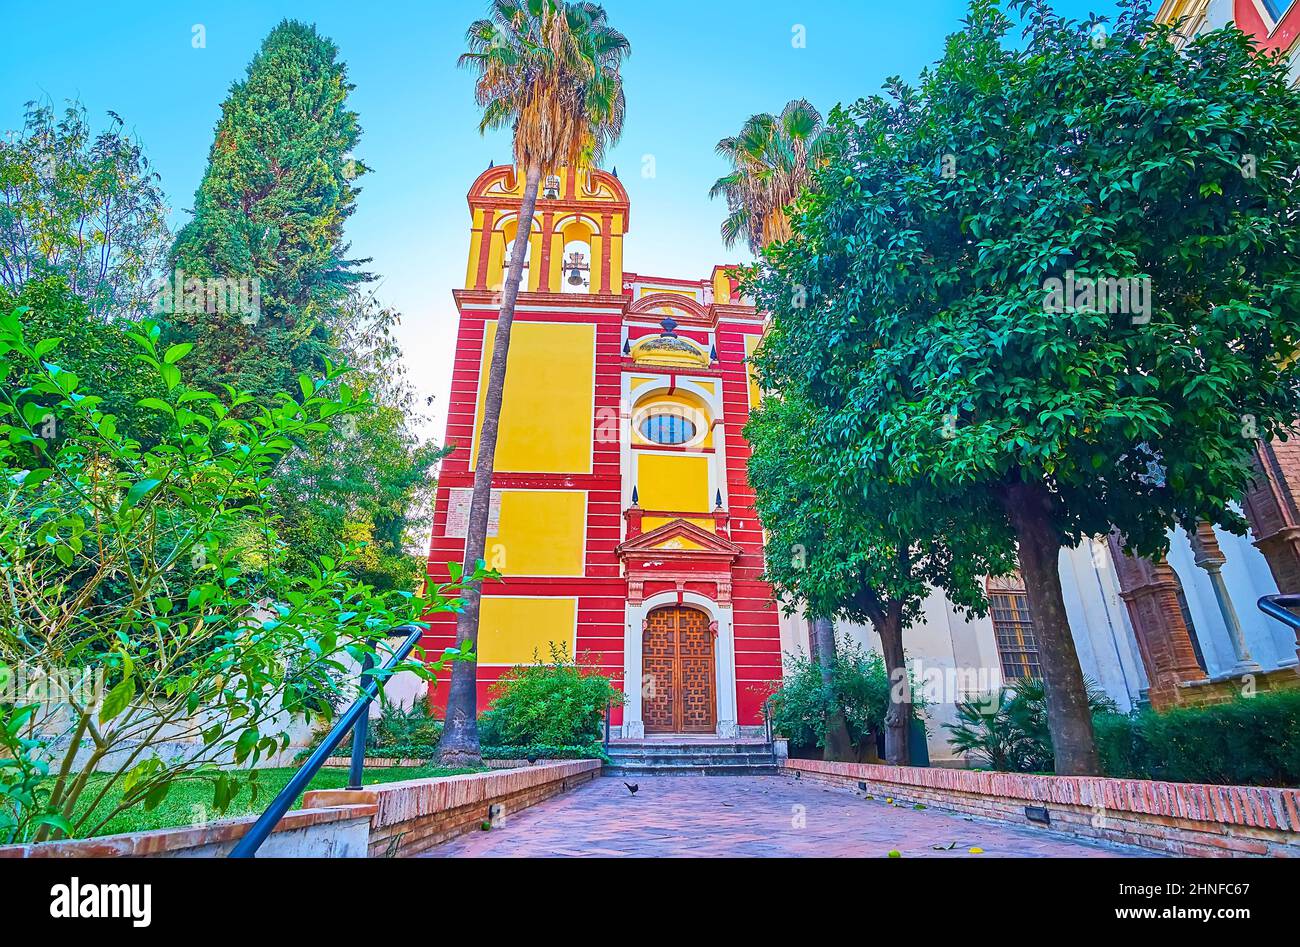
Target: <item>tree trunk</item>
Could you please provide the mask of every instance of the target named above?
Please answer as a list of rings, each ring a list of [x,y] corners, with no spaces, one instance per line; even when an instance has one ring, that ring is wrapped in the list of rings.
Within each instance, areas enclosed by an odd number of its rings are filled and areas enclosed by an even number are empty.
[[[833,677],[836,647],[833,620],[818,618],[813,620],[812,631],[816,638],[818,662],[824,686],[835,701],[833,711],[828,715],[824,740],[824,761],[853,761],[855,756],[843,709],[834,695]]]
[[[484,559],[490,508],[491,488],[511,331],[542,173],[541,168],[534,165],[526,169],[525,187],[517,223],[516,238],[511,249],[488,374],[465,547],[464,568],[467,576],[473,573],[478,561]],[[445,722],[438,748],[439,762],[445,766],[465,766],[482,764],[477,726],[477,661],[454,661],[452,665]],[[469,642],[477,654],[480,608],[480,583],[467,583],[461,594],[463,609],[457,617],[456,641],[458,649]]]
[[[889,700],[885,721],[885,758],[887,763],[903,766],[910,765],[910,751],[909,744],[912,704],[902,639],[901,612],[897,607],[890,606],[879,623],[874,623],[875,629],[881,640],[882,652],[890,683]]]
[[[1048,720],[1054,749],[1055,771],[1058,775],[1099,775],[1100,766],[1085,685],[1064,605],[1059,572],[1060,536],[1051,519],[1051,499],[1044,484],[1015,482],[1006,488],[1000,498],[1017,534],[1019,561],[1038,647],[1046,691]]]

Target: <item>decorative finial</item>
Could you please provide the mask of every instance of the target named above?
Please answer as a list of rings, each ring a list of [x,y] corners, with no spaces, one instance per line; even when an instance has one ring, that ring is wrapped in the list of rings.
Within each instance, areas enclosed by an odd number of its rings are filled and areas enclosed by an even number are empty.
[[[489,163],[488,170],[490,170],[494,168],[494,160],[490,160]]]
[[[663,319],[660,323],[664,330],[662,335],[670,337],[675,337],[675,333],[674,331],[678,324],[676,320],[670,316]]]
[[[719,510],[723,509],[723,504],[721,495],[720,488],[716,491],[715,508]]]
[[[718,357],[716,349],[716,345],[712,345],[710,351],[710,361],[714,362],[718,361]]]
[[[626,339],[622,351],[623,355],[630,355],[630,339]]]
[[[617,168],[615,165],[612,170],[612,176],[617,179],[618,177],[618,173]]]
[[[631,503],[634,507],[639,505],[639,496],[637,487],[634,485],[631,498]]]

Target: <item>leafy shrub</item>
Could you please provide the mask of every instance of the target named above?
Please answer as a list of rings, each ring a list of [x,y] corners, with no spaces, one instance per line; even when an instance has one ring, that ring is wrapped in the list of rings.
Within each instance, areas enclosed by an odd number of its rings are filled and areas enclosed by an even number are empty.
[[[771,696],[770,713],[774,732],[787,738],[795,750],[824,746],[828,716],[837,705],[843,709],[851,739],[860,759],[874,751],[877,735],[883,732],[889,703],[890,682],[883,658],[875,652],[867,649],[848,635],[843,635],[837,644],[831,692],[824,686],[819,665],[803,654],[786,654],[786,674]],[[921,706],[919,688],[912,686],[914,712]]]
[[[580,663],[569,656],[567,646],[552,643],[550,663],[537,659],[534,664],[517,666],[505,672],[492,688],[493,699],[488,712],[486,732],[480,731],[480,743],[494,742],[504,746],[550,745],[555,746],[584,746],[600,738],[607,705],[621,706],[625,698],[609,678],[601,674],[589,663]]]
[[[368,405],[333,368],[324,379],[299,378],[301,401],[284,394],[268,405],[228,388],[224,398],[186,385],[177,364],[190,350],[189,344],[159,347],[160,328],[147,322],[129,336],[161,392],[136,404],[160,418],[158,442],[146,446],[123,429],[95,391],[84,391],[77,373],[59,368],[59,339],[27,340],[21,308],[0,317],[0,561],[8,591],[0,600],[0,676],[99,681],[87,691],[35,697],[18,687],[16,699],[0,707],[0,842],[92,835],[129,807],[156,808],[178,781],[214,775],[214,810],[222,812],[243,785],[256,780],[256,762],[285,748],[293,720],[331,717],[353,684],[341,659],[374,656],[390,628],[454,606],[455,583],[435,588],[427,601],[408,592],[380,593],[348,572],[356,550],[346,547],[299,570],[287,570],[275,519],[263,502],[269,483],[296,440]],[[429,678],[436,666],[413,658],[399,667]]]
[[[442,723],[427,700],[417,698],[409,707],[389,702],[381,697],[381,711],[379,716],[369,722],[367,733],[367,747],[378,750],[407,745],[436,745],[441,737]]]
[[[417,699],[409,707],[389,702],[381,691],[379,696],[380,715],[369,720],[366,733],[366,756],[373,757],[415,759],[431,759],[442,731],[442,721],[435,714],[427,700]],[[310,741],[294,758],[300,761],[305,760],[324,740],[327,735],[326,729],[316,731]],[[350,730],[344,737],[335,752],[339,756],[350,756],[353,737]]]
[[[1047,717],[1045,684],[1039,679],[1019,679],[996,693],[956,704],[958,723],[943,725],[950,731],[949,742],[958,753],[972,757],[978,763],[1000,771],[1017,772],[1051,772],[1054,767],[1053,750]],[[1085,680],[1090,709],[1094,715],[1116,713],[1117,706],[1094,681]]]
[[[1094,722],[1103,771],[1110,776],[1185,782],[1291,787],[1300,786],[1300,691],[1292,690],[1259,694],[1216,705],[1173,709],[1161,712],[1147,710],[1128,716],[1114,714],[1098,716]]]

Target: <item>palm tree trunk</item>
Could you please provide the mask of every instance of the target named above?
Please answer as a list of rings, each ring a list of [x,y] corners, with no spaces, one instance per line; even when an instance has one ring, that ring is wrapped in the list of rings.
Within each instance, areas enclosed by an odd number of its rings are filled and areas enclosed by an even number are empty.
[[[1013,482],[1001,492],[1000,500],[1017,534],[1019,560],[1038,647],[1046,692],[1048,721],[1054,749],[1055,771],[1058,775],[1100,775],[1100,768],[1087,692],[1064,605],[1059,572],[1060,537],[1050,518],[1050,498],[1043,483]]]
[[[818,662],[824,687],[834,701],[834,706],[827,718],[824,740],[824,761],[853,761],[855,758],[844,712],[834,694],[834,674],[836,645],[833,622],[829,619],[818,618],[813,621],[812,632],[815,637]]]
[[[890,606],[875,627],[881,641],[882,651],[890,683],[889,702],[885,719],[885,758],[887,763],[903,766],[910,765],[910,753],[909,742],[912,707],[910,691],[910,682],[907,675],[902,637],[901,612],[896,606]]]
[[[490,508],[491,488],[511,331],[542,173],[540,166],[534,165],[526,168],[525,187],[517,223],[516,235],[508,265],[487,381],[483,417],[480,430],[464,557],[465,575],[471,575],[478,561],[484,559]],[[477,661],[454,661],[452,666],[445,722],[438,749],[439,762],[445,766],[480,765],[481,759],[477,723]],[[480,583],[467,583],[461,595],[463,609],[457,617],[456,644],[459,649],[468,643],[477,652],[480,610]]]

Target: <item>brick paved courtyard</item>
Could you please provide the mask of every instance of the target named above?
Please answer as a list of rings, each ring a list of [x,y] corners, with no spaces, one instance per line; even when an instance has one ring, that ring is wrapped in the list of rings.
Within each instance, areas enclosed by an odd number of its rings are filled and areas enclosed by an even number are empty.
[[[978,858],[999,857],[1113,857],[1134,854],[1129,850],[1064,838],[1033,829],[978,822],[956,814],[891,805],[880,798],[871,800],[777,776],[735,777],[660,777],[639,778],[639,792],[633,797],[618,777],[598,778],[569,793],[508,817],[504,826],[468,834],[430,851],[429,857],[489,856],[496,857],[636,856],[641,857],[721,856],[744,857],[882,857],[897,849],[903,857]]]

